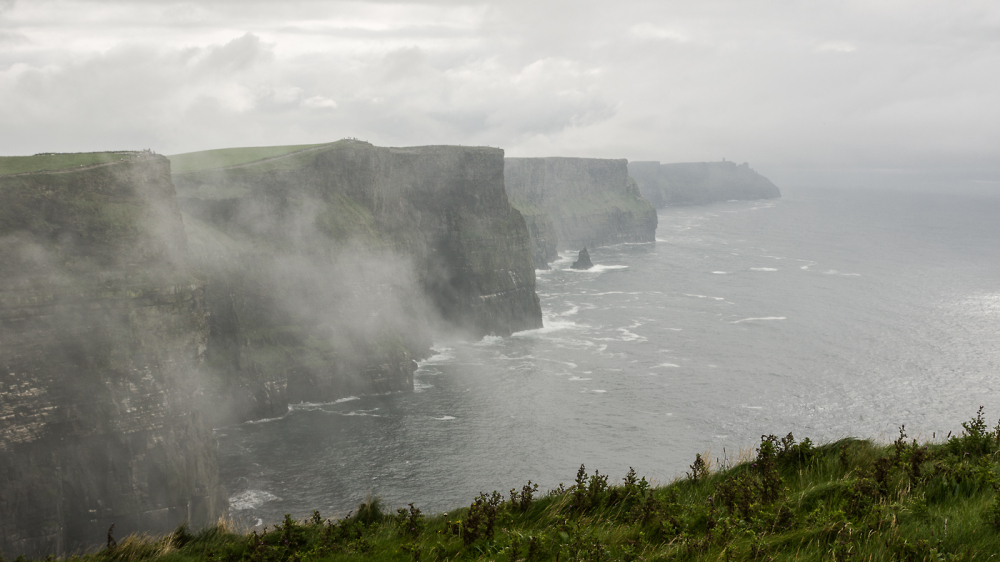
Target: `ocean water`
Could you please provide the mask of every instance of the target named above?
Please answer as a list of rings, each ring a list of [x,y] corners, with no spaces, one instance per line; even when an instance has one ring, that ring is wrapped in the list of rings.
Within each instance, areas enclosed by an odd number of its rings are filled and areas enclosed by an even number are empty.
[[[427,513],[468,505],[478,492],[506,491],[532,480],[546,490],[572,481],[580,463],[620,479],[632,466],[642,476],[665,483],[683,474],[698,452],[720,463],[759,443],[761,434],[792,434],[822,442],[853,435],[892,441],[903,423],[909,436],[939,440],[984,406],[992,424],[1000,415],[1000,196],[867,190],[786,190],[783,199],[660,210],[657,242],[590,249],[596,269],[582,273],[568,269],[575,256],[567,254],[537,277],[545,328],[477,342],[437,342],[434,356],[419,365],[414,393],[354,397],[329,404],[299,404],[281,418],[220,429],[221,463],[234,517],[249,522],[277,522],[286,512],[302,518],[317,509],[325,516],[344,515],[371,493],[393,508],[413,502]]]

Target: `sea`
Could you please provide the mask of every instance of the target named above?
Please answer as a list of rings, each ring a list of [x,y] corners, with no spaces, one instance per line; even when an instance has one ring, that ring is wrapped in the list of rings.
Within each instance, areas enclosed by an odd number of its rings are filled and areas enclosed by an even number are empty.
[[[580,465],[619,480],[630,470],[660,484],[683,476],[698,453],[718,468],[748,457],[765,433],[826,443],[850,436],[890,442],[903,430],[910,440],[943,441],[982,407],[992,428],[1000,414],[1000,193],[785,188],[782,199],[660,209],[656,242],[589,249],[595,267],[587,272],[570,269],[575,253],[563,253],[550,270],[536,271],[545,327],[478,341],[439,341],[415,374],[415,392],[351,397],[325,404],[295,404],[284,417],[216,429],[232,518],[247,525],[276,524],[286,513],[301,519],[318,510],[323,517],[342,517],[372,496],[390,510],[412,503],[427,514],[468,506],[480,492],[518,490],[530,480],[543,492],[572,482]]]

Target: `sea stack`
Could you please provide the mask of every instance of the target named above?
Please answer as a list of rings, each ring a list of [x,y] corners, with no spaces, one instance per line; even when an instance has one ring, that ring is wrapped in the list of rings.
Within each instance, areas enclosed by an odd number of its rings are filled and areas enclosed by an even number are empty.
[[[578,258],[571,266],[572,269],[581,270],[586,270],[591,269],[594,265],[591,260],[588,252],[585,246],[579,253]]]

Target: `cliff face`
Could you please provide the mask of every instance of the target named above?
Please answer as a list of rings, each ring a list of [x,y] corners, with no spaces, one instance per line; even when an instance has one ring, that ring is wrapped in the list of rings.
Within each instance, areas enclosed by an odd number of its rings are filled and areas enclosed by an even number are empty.
[[[286,411],[288,402],[334,400],[354,393],[412,389],[413,359],[428,353],[430,326],[436,323],[477,336],[540,327],[541,317],[524,218],[509,205],[504,188],[502,150],[455,147],[382,148],[355,141],[342,141],[265,159],[215,169],[199,155],[200,166],[189,166],[185,154],[174,158],[180,206],[188,214],[188,236],[200,269],[212,280],[206,297],[212,318],[207,360],[214,373],[205,396],[228,403],[214,423],[272,416]],[[239,161],[237,152],[223,150],[219,161]]]
[[[654,242],[657,219],[654,207],[642,197],[634,181],[629,177],[626,160],[567,158],[506,158],[504,177],[511,204],[525,216],[532,239],[532,255],[536,267],[543,268],[556,257],[555,249],[578,250],[585,246],[593,247],[628,242]]]
[[[61,554],[101,543],[112,522],[118,537],[134,531],[169,531],[186,521],[198,527],[226,512],[226,497],[218,479],[216,444],[210,430],[191,406],[208,334],[203,285],[187,271],[184,233],[166,158],[123,153],[103,164],[71,170],[0,176],[0,350],[0,551],[7,556]]]
[[[652,161],[649,162],[630,162],[628,166],[629,173],[636,181],[643,195],[657,207],[676,205],[703,204],[721,201],[774,198],[780,197],[780,190],[767,178],[750,169],[747,163],[738,166],[732,162],[715,162],[662,164]]]

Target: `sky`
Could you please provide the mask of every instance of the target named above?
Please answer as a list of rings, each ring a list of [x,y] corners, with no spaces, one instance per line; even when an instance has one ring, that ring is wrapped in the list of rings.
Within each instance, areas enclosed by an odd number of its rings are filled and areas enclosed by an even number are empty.
[[[747,163],[779,183],[968,182],[1000,190],[1000,3],[995,0],[733,0],[667,1],[509,0],[498,2],[429,1],[245,0],[0,0],[0,155],[148,148],[167,154],[226,147],[316,143],[354,137],[382,146],[445,144],[498,146],[509,156],[575,156],[670,162],[732,160]]]

